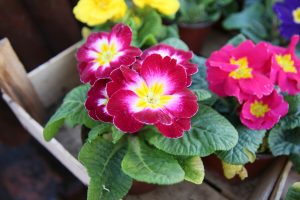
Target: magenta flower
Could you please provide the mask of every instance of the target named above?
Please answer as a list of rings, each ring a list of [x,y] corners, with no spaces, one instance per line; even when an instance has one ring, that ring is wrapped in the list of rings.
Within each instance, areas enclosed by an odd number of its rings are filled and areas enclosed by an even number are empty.
[[[116,24],[112,29],[111,33],[105,32],[92,33],[88,38],[86,42],[78,49],[76,57],[78,61],[78,67],[80,74],[80,78],[83,83],[91,82],[89,83],[93,84],[98,78],[108,78],[110,74],[114,69],[118,68],[123,65],[130,65],[135,62],[136,58],[141,55],[141,50],[137,48],[130,45],[132,38],[132,33],[131,29],[127,26],[122,24]]]
[[[248,128],[258,130],[271,129],[277,122],[278,124],[279,119],[287,114],[288,110],[288,103],[284,101],[283,97],[276,92],[276,90],[274,90],[270,95],[262,97],[263,98],[258,98],[254,96],[245,101],[245,103],[243,104],[240,116],[242,123],[248,127]]]
[[[167,56],[163,58],[159,54],[154,54],[147,57],[140,66],[139,73],[129,67],[123,66],[111,73],[112,82],[108,83],[107,90],[109,96],[109,100],[107,104],[107,111],[113,118],[113,122],[117,128],[125,132],[133,133],[138,131],[142,128],[144,124],[151,125],[155,125],[165,137],[176,138],[182,136],[184,131],[190,129],[190,118],[195,115],[198,109],[197,98],[186,86],[187,80],[186,70],[174,60]]]
[[[272,59],[271,66],[272,64],[271,70],[270,77],[272,81],[280,87],[281,91],[286,92],[292,95],[297,95],[300,91],[300,59],[296,56],[295,51],[296,46],[299,40],[299,36],[297,35],[292,37],[291,42],[288,48],[284,48],[270,45],[270,49],[273,54]]]
[[[166,44],[159,44],[157,45],[152,47],[144,51],[141,57],[141,64],[144,59],[150,55],[154,54],[158,54],[164,57],[168,56],[176,60],[177,64],[180,65],[186,70],[188,82],[187,80],[187,86],[191,86],[192,80],[191,76],[196,73],[198,72],[198,70],[197,65],[190,62],[192,58],[193,54],[191,51],[186,51],[179,49],[177,49],[173,47]]]
[[[91,118],[105,122],[112,122],[112,118],[107,112],[106,105],[108,101],[108,97],[106,89],[106,86],[110,79],[98,79],[94,84],[88,92],[87,97],[87,99],[85,103],[85,106],[88,111],[88,113]]]
[[[250,96],[254,95],[260,98],[265,95],[269,95],[273,90],[273,84],[265,74],[269,73],[270,68],[269,64],[270,54],[267,50],[267,46],[264,42],[257,45],[248,40],[235,47],[231,45],[227,45],[218,51],[216,51],[206,60],[207,72],[207,79],[209,84],[209,88],[219,96],[235,96],[241,102]]]

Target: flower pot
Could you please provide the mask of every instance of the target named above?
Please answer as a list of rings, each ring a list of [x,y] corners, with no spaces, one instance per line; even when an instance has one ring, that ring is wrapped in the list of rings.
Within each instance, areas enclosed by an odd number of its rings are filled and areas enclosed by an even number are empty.
[[[200,23],[192,24],[187,24],[183,23],[179,24],[179,33],[180,37],[189,47],[194,53],[199,54],[200,51],[202,46],[203,46],[203,43],[207,37],[211,30],[211,28],[213,24],[212,22],[198,22]]]
[[[257,177],[262,174],[267,167],[270,166],[275,159],[271,154],[257,154],[257,158],[254,163],[249,163],[245,165],[246,170],[247,168],[248,176],[245,180],[248,180],[253,179]],[[221,160],[214,155],[212,155],[207,157],[203,158],[203,160],[205,168],[208,168],[212,170],[220,176],[227,180],[224,175],[223,170],[222,164]],[[241,182],[240,178],[236,176],[232,179],[228,180],[230,183],[236,183]]]
[[[130,189],[128,193],[128,194],[132,195],[136,195],[143,194],[149,192],[150,192],[156,189],[157,185],[153,184],[149,184],[147,183],[141,182],[134,180]],[[81,140],[83,144],[86,139],[87,139],[90,129],[84,126],[82,126],[81,129]]]

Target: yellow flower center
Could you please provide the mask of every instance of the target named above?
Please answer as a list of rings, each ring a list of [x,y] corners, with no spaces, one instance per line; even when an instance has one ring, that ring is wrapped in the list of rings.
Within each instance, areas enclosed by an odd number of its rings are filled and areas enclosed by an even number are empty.
[[[287,55],[276,55],[276,60],[279,65],[283,70],[284,72],[297,73],[297,70],[294,64],[294,61],[291,59],[291,55],[289,54],[285,54]]]
[[[258,118],[260,117],[264,117],[266,113],[270,110],[268,105],[263,103],[262,101],[258,101],[256,100],[251,104],[250,109],[251,114]]]
[[[117,50],[115,43],[107,44],[109,43],[102,43],[100,49],[101,49],[97,56],[97,59],[96,57],[95,62],[98,62],[99,66],[104,66],[102,65],[108,64],[113,60],[118,53]]]
[[[149,108],[154,109],[161,108],[170,101],[173,97],[172,95],[163,95],[164,91],[164,85],[161,83],[155,83],[150,86],[152,87],[148,87],[144,81],[141,86],[134,91],[139,98],[136,104],[137,107],[142,109]]]
[[[300,7],[299,7],[293,11],[293,15],[294,21],[295,23],[300,24]]]
[[[230,59],[230,64],[236,65],[239,67],[233,71],[230,72],[229,76],[235,79],[243,79],[252,78],[252,68],[249,68],[248,65],[248,61],[246,57],[244,57],[237,60],[233,58]]]

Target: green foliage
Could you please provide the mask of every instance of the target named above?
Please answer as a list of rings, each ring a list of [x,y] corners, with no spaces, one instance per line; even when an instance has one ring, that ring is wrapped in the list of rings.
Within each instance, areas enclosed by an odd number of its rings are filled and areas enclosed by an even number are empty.
[[[106,133],[110,133],[112,129],[112,125],[107,123],[102,123],[94,127],[89,131],[88,136],[88,142],[90,142],[90,143],[97,138],[97,137]]]
[[[89,128],[91,128],[97,124],[97,122],[93,120],[89,117],[85,108],[84,105],[86,99],[87,91],[88,91],[90,86],[86,85],[82,85],[75,88],[69,92],[66,96],[63,101],[63,104],[58,108],[56,112],[50,119],[46,125],[44,129],[44,136],[45,140],[49,141],[50,140],[55,136],[61,126],[64,124],[65,120],[66,120],[70,123],[68,124],[77,125],[84,125]]]
[[[223,27],[228,30],[239,30],[245,35],[251,39],[256,42],[258,42],[262,40],[271,40],[271,37],[273,33],[272,30],[272,16],[268,10],[268,4],[265,4],[261,1],[256,1],[258,2],[250,3],[246,6],[244,8],[241,12],[231,14],[223,23]]]
[[[210,99],[212,96],[212,94],[207,90],[201,89],[197,89],[199,90],[193,90],[193,91],[196,95],[198,99],[198,101],[202,101]]]
[[[204,167],[201,158],[198,156],[193,156],[191,157],[179,158],[179,163],[183,169],[185,173],[185,180],[196,184],[200,184],[203,182],[205,174],[204,169]]]
[[[296,171],[299,173],[300,173],[300,154],[292,154],[291,156],[290,154],[290,159],[292,162]]]
[[[286,195],[285,200],[299,200],[300,198],[300,182],[297,182],[295,183],[291,186],[290,186]]]
[[[132,179],[128,176],[124,174],[121,168],[121,162],[126,152],[126,145],[123,143],[114,144],[100,137],[98,137],[90,143],[89,142],[85,143],[81,150],[79,154],[79,159],[84,165],[87,169],[89,175],[91,179],[89,184],[88,191],[88,200],[115,200],[123,198],[127,193],[130,188],[132,183]]]
[[[149,143],[162,150],[168,153],[176,155],[191,156],[206,156],[211,154],[219,150],[229,150],[234,147],[237,143],[238,139],[238,134],[235,128],[224,117],[208,106],[200,105],[198,113],[192,119],[192,126],[190,131],[184,134],[183,138],[173,139],[169,139],[161,135],[160,133],[153,131],[150,133],[146,134],[147,139]]]
[[[203,89],[208,90],[208,83],[206,77],[207,76],[206,71],[206,64],[205,66],[206,59],[202,57],[200,57],[194,54],[192,59],[192,63],[194,63],[198,65],[198,73],[192,76],[192,84],[190,88],[193,89],[197,90],[198,89]]]
[[[181,39],[177,38],[170,38],[166,39],[160,42],[166,44],[167,44],[174,47],[178,49],[181,49],[187,51],[190,49],[188,47]]]
[[[283,127],[286,129],[293,129],[299,127],[300,127],[300,95],[295,96],[291,96],[289,95],[285,97],[285,100],[288,102],[289,106],[289,111],[287,115],[282,119],[281,119],[280,123],[281,127]]]
[[[125,134],[114,126],[113,125],[111,130],[112,132],[112,136],[113,140],[112,141],[113,143],[117,143]]]
[[[270,132],[268,139],[268,143],[273,155],[276,156],[283,155],[300,154],[300,128],[292,129],[285,129],[277,125]]]
[[[122,162],[122,168],[125,173],[136,180],[149,183],[158,184],[172,184],[180,182],[184,180],[184,171],[175,159],[170,155],[159,150],[149,146],[145,143],[139,138],[135,137],[131,137],[129,140],[129,148]]]
[[[232,44],[234,46],[238,46],[238,45],[248,39],[242,34],[239,34],[229,40],[227,43],[228,44]]]
[[[220,159],[229,164],[239,165],[243,165],[249,162],[254,162],[256,155],[256,153],[260,145],[263,141],[264,135],[265,135],[265,131],[259,131],[251,130],[245,127],[241,127],[243,126],[237,128],[239,135],[238,143],[237,143],[235,147],[227,151],[220,151],[216,153]]]
[[[234,2],[235,1],[229,0],[217,0],[219,1],[213,0],[190,0],[188,1],[184,0],[180,0],[179,21],[179,22],[184,23],[188,23],[190,24],[202,22],[214,22],[218,20],[221,17],[223,9],[230,4]]]

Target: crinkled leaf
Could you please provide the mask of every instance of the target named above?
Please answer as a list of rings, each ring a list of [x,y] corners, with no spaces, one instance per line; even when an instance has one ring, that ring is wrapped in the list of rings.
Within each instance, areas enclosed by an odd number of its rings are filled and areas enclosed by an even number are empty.
[[[174,38],[169,38],[165,40],[164,39],[161,43],[167,44],[174,47],[178,49],[181,49],[187,51],[190,49],[188,47],[181,39],[173,37]]]
[[[235,165],[229,164],[225,162],[222,161],[222,163],[224,175],[227,179],[231,179],[235,177],[237,174],[241,180],[243,180],[248,177],[248,174],[246,168],[242,165]]]
[[[185,133],[183,137],[176,139],[170,139],[165,137],[161,134],[157,132],[153,131],[146,134],[147,139],[151,144],[164,151],[170,154],[188,156],[206,156],[211,154],[219,150],[229,150],[234,147],[237,143],[238,139],[238,134],[236,130],[229,121],[217,112],[208,106],[200,105],[198,113],[192,119],[192,126],[190,131]]]
[[[198,101],[203,101],[211,98],[212,96],[212,95],[208,90],[202,89],[196,89],[198,90],[193,90],[193,91],[196,95],[198,97]]]
[[[279,127],[281,126],[275,126],[270,132],[268,139],[268,143],[273,155],[276,156],[283,155],[300,154],[300,128],[292,129],[286,129]]]
[[[235,147],[227,151],[220,151],[216,152],[216,153],[220,159],[227,163],[232,164],[239,165],[243,165],[249,162],[253,162],[255,159],[256,152],[260,146],[260,145],[263,141],[264,135],[265,135],[265,131],[259,131],[251,130],[245,127],[239,127],[237,128],[239,135],[239,137],[238,142]]]
[[[290,157],[290,159],[292,162],[296,171],[299,173],[300,173],[300,154],[292,154]]]
[[[184,172],[177,160],[176,160],[170,155],[166,153],[155,148],[149,146],[140,139],[141,138],[133,137],[129,141],[129,148],[122,162],[122,168],[125,173],[136,180],[149,183],[166,185],[164,184],[172,184],[180,182],[184,180]]]
[[[110,133],[112,128],[112,125],[107,123],[102,123],[92,128],[88,134],[88,142],[92,142],[95,139],[100,135],[107,133]]]
[[[297,127],[300,127],[300,95],[295,95],[297,96],[286,96],[285,99],[288,102],[289,106],[289,111],[287,116],[280,120],[280,126],[286,129],[293,129]]]
[[[208,83],[206,77],[206,64],[205,66],[206,59],[202,57],[200,57],[194,54],[192,59],[192,63],[194,63],[198,65],[198,73],[193,75],[192,78],[192,84],[190,88],[193,89],[204,89],[208,90]]]
[[[88,200],[118,200],[122,198],[126,195],[132,184],[132,180],[128,175],[124,174],[121,168],[121,162],[126,152],[126,145],[122,144],[114,144],[100,137],[98,137],[90,143],[89,142],[85,143],[81,150],[79,154],[79,159],[84,165],[87,169],[88,173],[90,177],[90,181],[88,189]]]
[[[196,184],[200,184],[203,182],[205,174],[203,162],[199,156],[193,156],[191,157],[181,158],[180,157],[179,162],[185,173],[185,180]]]
[[[112,129],[111,127],[113,141],[111,142],[116,143],[126,134],[124,133],[118,129],[114,126],[112,126]]]
[[[86,85],[82,85],[80,86],[75,88],[69,92],[66,96],[63,101],[63,104],[58,108],[56,112],[50,119],[46,125],[44,129],[44,138],[48,141],[52,139],[56,134],[57,133],[59,128],[63,125],[65,120],[68,120],[69,124],[76,125],[84,125],[88,127],[88,128],[92,128],[97,122],[93,120],[89,117],[85,108],[84,103],[86,99],[87,91],[89,90],[90,86]]]
[[[300,182],[297,182],[295,183],[291,186],[290,186],[286,195],[286,196],[285,200],[299,200],[300,198]]]

